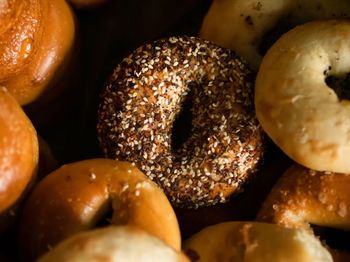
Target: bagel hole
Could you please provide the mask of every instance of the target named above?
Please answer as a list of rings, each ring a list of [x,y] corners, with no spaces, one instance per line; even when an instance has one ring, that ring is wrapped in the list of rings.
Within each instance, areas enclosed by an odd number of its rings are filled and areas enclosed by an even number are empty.
[[[329,88],[333,89],[334,91],[337,95],[339,100],[350,100],[350,89],[349,91],[350,83],[350,73],[349,73],[344,77],[339,77],[331,75],[328,75],[328,70],[331,70],[331,67],[328,67],[330,68],[323,73],[326,75],[325,82]]]
[[[104,207],[104,209],[99,216],[99,217],[97,221],[94,226],[94,228],[102,228],[110,225],[111,223],[112,218],[114,210],[113,212],[113,209],[111,203],[108,203],[107,207]]]
[[[344,251],[350,251],[350,232],[345,231],[338,229],[321,226],[315,225],[311,225],[312,228],[316,236],[318,236],[322,242],[332,249],[334,249]]]
[[[192,87],[194,84],[189,83],[189,92],[181,105],[181,110],[177,116],[173,124],[172,133],[172,148],[173,152],[175,152],[182,147],[182,146],[190,136],[192,128],[192,119],[193,93],[191,90],[195,89]]]
[[[258,53],[262,56],[264,56],[267,52],[270,47],[285,33],[292,29],[294,26],[290,24],[283,20],[280,20],[275,27],[274,27],[270,30],[264,34],[258,47]]]

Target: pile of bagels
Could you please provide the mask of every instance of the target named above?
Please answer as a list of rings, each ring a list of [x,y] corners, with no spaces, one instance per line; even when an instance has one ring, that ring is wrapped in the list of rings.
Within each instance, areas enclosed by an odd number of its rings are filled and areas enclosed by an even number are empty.
[[[59,167],[48,144],[38,135],[34,125],[50,125],[50,120],[64,102],[67,82],[75,65],[76,41],[76,24],[73,9],[107,4],[107,0],[53,0],[0,0],[0,243],[6,243],[9,233],[15,240],[16,259],[0,253],[0,261],[37,261],[44,262],[73,261],[273,261],[350,261],[349,250],[335,248],[319,235],[320,227],[346,231],[350,228],[350,103],[343,87],[350,72],[350,2],[346,0],[213,0],[197,36],[177,36],[156,40],[139,47],[117,65],[102,89],[97,114],[97,138],[103,153],[99,158],[82,160]],[[279,178],[262,204],[254,221],[231,221],[209,226],[183,241],[175,209],[195,209],[227,202],[242,192],[247,184],[258,176],[272,142],[294,162]],[[192,127],[186,131],[180,118]],[[180,135],[174,133],[175,126],[180,126]],[[278,32],[278,26],[284,29],[283,34]]]

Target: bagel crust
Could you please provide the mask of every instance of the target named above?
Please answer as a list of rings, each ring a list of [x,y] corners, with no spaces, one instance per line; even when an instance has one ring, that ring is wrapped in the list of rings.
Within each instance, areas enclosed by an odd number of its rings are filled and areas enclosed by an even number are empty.
[[[271,48],[263,60],[256,79],[255,100],[256,114],[263,128],[272,139],[287,155],[300,164],[318,171],[329,171],[343,173],[350,173],[350,104],[348,100],[343,100],[338,97],[334,90],[327,86],[325,81],[327,76],[345,77],[350,71],[350,23],[347,19],[312,22],[299,26],[282,36]]]
[[[98,133],[101,146],[107,157],[133,162],[148,176],[160,185],[171,200],[176,206],[194,207],[224,202],[231,194],[238,191],[242,185],[256,170],[263,153],[262,140],[262,131],[256,119],[252,105],[252,85],[250,71],[232,51],[220,48],[205,40],[192,37],[173,37],[142,46],[125,59],[116,69],[101,96],[102,100],[99,109]],[[174,122],[185,100],[189,95],[193,104],[191,111],[193,116],[191,134],[184,144],[174,152],[172,145],[172,130]]]

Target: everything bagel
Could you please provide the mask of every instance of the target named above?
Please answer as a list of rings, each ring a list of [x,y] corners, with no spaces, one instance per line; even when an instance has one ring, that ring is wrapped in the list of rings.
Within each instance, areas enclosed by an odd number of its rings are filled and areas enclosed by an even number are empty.
[[[101,101],[99,109],[97,130],[101,146],[107,157],[133,162],[148,176],[160,185],[173,203],[178,206],[195,207],[226,201],[230,195],[240,190],[242,186],[257,169],[263,153],[263,133],[256,119],[252,104],[252,82],[250,70],[232,51],[218,47],[210,42],[194,37],[173,37],[142,46],[136,50],[117,67],[101,95]],[[172,145],[172,131],[175,120],[181,111],[186,98],[192,100],[192,126],[190,135],[181,147],[175,151]]]

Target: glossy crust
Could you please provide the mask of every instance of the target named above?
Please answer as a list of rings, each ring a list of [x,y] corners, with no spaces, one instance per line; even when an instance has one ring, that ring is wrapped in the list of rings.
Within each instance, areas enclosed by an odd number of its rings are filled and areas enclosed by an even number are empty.
[[[52,250],[37,261],[40,262],[59,262],[64,261],[77,262],[81,261],[88,262],[115,261],[141,262],[151,262],[156,261],[163,262],[184,262],[189,261],[183,254],[173,249],[157,238],[136,227],[130,226],[111,226],[101,229],[97,229],[77,234],[70,237],[58,245]]]
[[[301,228],[310,229],[310,224],[335,228],[350,230],[350,176],[346,174],[323,172],[317,172],[298,165],[294,165],[285,172],[278,181],[260,209],[257,219],[266,222],[273,222],[291,228]]]
[[[346,0],[310,0],[306,1],[300,0],[214,0],[210,9],[204,20],[200,33],[200,36],[222,46],[233,50],[242,57],[248,61],[252,68],[257,70],[262,58],[260,51],[260,45],[264,36],[276,27],[283,25],[287,28],[291,28],[295,26],[309,21],[329,18],[342,17],[350,17],[350,2]]]
[[[0,87],[0,186],[0,213],[2,213],[11,207],[21,196],[32,179],[35,177],[38,163],[38,141],[36,132],[30,121],[24,113],[18,104],[5,88]]]
[[[0,236],[7,232],[10,234],[14,224],[18,221],[19,215],[22,210],[24,202],[35,185],[40,180],[50,172],[57,168],[58,168],[58,164],[56,160],[53,156],[50,148],[48,144],[39,135],[37,136],[39,148],[39,160],[38,167],[34,170],[37,170],[32,177],[22,194],[10,208],[0,214]]]
[[[0,5],[0,84],[5,86],[21,105],[27,104],[33,101],[37,98],[48,88],[50,83],[57,79],[69,57],[73,45],[75,32],[73,15],[67,3],[63,0],[48,1],[46,0],[13,0],[9,1],[2,1]]]
[[[267,261],[272,262],[310,262],[333,261],[331,255],[316,237],[308,231],[300,229],[289,229],[276,225],[253,222],[228,222],[208,227],[193,236],[184,243],[184,250],[194,261],[207,262],[237,261],[238,262],[263,262]]]
[[[263,153],[262,131],[256,119],[252,104],[252,86],[250,70],[232,51],[218,47],[207,41],[192,37],[171,37],[140,47],[118,65],[101,95],[97,130],[102,149],[108,157],[133,162],[148,176],[160,185],[173,203],[178,206],[195,207],[226,201],[230,195],[240,190],[242,186],[256,170]],[[186,99],[191,100],[193,105],[191,109],[192,123],[191,134],[180,148],[175,150],[172,144],[172,131],[175,120],[181,111]]]
[[[262,61],[256,80],[255,95],[256,114],[263,128],[275,143],[291,158],[302,165],[320,171],[328,171],[344,173],[350,173],[350,117],[350,105],[349,100],[339,98],[334,90],[327,86],[325,79],[329,76],[346,77],[350,69],[350,26],[349,20],[328,20],[308,23],[297,27],[284,35],[274,44]]]
[[[92,228],[101,222],[119,225],[132,224],[156,236],[175,249],[180,250],[180,233],[176,217],[170,204],[162,191],[136,168],[128,163],[105,159],[93,159],[74,163],[63,166],[46,177],[37,185],[26,203],[21,220],[20,229],[20,248],[25,259],[30,260],[34,259],[62,240],[75,233]],[[105,216],[113,210],[111,218]]]

